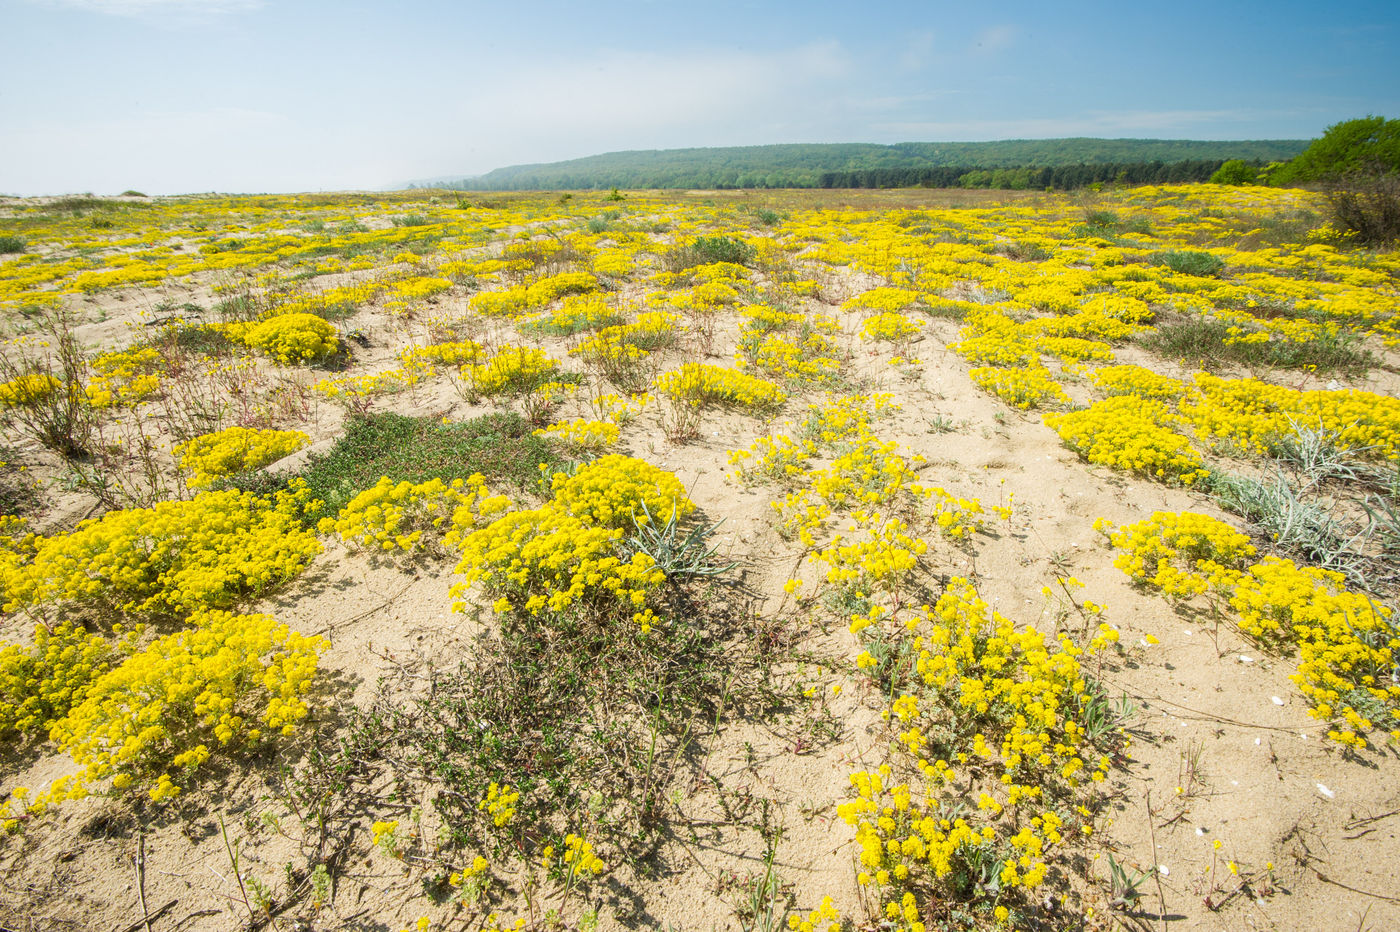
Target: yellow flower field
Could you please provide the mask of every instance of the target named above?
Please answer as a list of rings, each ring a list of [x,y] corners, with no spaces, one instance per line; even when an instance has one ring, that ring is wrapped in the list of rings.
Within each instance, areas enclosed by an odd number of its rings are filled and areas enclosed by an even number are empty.
[[[1302,190],[1194,185],[1083,193],[922,191],[462,196],[448,192],[154,198],[74,211],[43,199],[0,199],[0,230],[29,244],[0,264],[0,784],[8,896],[18,911],[38,909],[61,864],[79,925],[126,928],[138,900],[199,928],[683,929],[1086,930],[1156,926],[1163,912],[1195,928],[1327,928],[1339,898],[1368,909],[1375,929],[1400,923],[1388,874],[1365,872],[1400,857],[1391,819],[1400,742],[1400,256],[1329,237],[1321,196]],[[131,902],[105,902],[84,884],[143,850]]]

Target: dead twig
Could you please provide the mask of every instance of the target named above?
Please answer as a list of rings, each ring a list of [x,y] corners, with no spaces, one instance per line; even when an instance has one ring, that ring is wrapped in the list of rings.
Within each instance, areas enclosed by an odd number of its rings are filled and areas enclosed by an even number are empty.
[[[1304,865],[1310,870],[1323,882],[1357,894],[1388,902],[1400,903],[1400,897],[1386,895],[1360,889],[1334,879],[1325,874],[1310,863]]]
[[[152,912],[146,913],[143,906],[143,914],[142,918],[117,931],[119,932],[138,932],[144,927],[149,931],[151,923],[161,918],[178,904],[178,899],[172,899]]]
[[[1159,920],[1164,931],[1167,927],[1166,918],[1165,898],[1161,880],[1161,869],[1158,861],[1157,846],[1155,839],[1155,826],[1150,803],[1150,789],[1144,792],[1149,824],[1150,841],[1152,845],[1153,861],[1152,871],[1159,896]]]
[[[144,830],[139,834],[138,845],[138,852],[134,860],[137,877],[138,897],[146,932],[151,932],[151,925],[144,891],[145,861],[144,844]]]

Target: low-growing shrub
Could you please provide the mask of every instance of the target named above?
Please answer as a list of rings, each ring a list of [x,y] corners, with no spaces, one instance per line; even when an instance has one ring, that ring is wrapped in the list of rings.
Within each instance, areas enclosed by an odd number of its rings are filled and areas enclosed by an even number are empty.
[[[1178,274],[1202,277],[1216,277],[1224,268],[1226,263],[1218,257],[1206,252],[1184,250],[1172,250],[1153,254],[1150,261],[1153,265],[1162,266]]]
[[[681,272],[697,266],[723,262],[738,265],[747,265],[753,261],[756,253],[753,246],[736,237],[717,235],[697,238],[689,243],[676,248],[665,256],[665,264],[671,272]]]
[[[272,463],[304,447],[310,440],[304,432],[283,430],[256,430],[239,427],[232,427],[218,432],[199,436],[171,448],[182,470],[188,473],[187,486],[196,489],[209,488],[215,480]]]
[[[314,536],[300,527],[300,516],[309,505],[309,492],[299,485],[295,490],[276,493],[273,501],[233,490],[200,493],[191,501],[165,501],[148,508],[118,510],[84,522],[71,532],[36,539],[29,554],[15,562],[0,562],[0,589],[6,596],[5,611],[23,610],[40,615],[77,610],[108,622],[130,616],[181,617],[207,607],[227,608],[298,575],[322,548]]]
[[[1189,439],[1170,427],[1173,417],[1161,403],[1128,395],[1112,397],[1098,402],[1083,410],[1045,416],[1045,423],[1059,434],[1063,443],[1090,463],[1104,465],[1164,481],[1190,485],[1209,475]]]
[[[307,313],[291,313],[269,318],[248,328],[242,338],[244,342],[285,364],[315,361],[329,357],[338,351],[339,345],[334,326],[319,316]]]
[[[1326,195],[1332,216],[1333,225],[1339,230],[1352,233],[1357,242],[1368,245],[1384,245],[1400,239],[1400,169],[1387,172],[1351,176],[1326,188]]]
[[[60,314],[45,321],[41,355],[38,359],[15,358],[0,351],[0,424],[15,427],[28,434],[45,447],[68,459],[80,459],[90,454],[97,423],[85,388],[89,370],[86,356],[73,333],[69,318]]]
[[[52,728],[51,737],[83,767],[83,782],[110,778],[115,789],[147,787],[152,800],[168,799],[181,791],[172,774],[194,771],[217,749],[234,748],[274,735],[290,736],[309,711],[306,697],[315,683],[319,651],[329,645],[323,638],[299,635],[269,615],[237,615],[210,609],[194,615],[189,628],[163,637],[92,681],[85,698]]]
[[[324,455],[314,456],[300,474],[313,498],[324,500],[328,514],[336,514],[354,497],[386,476],[394,482],[423,483],[435,478],[446,480],[466,479],[480,472],[491,485],[504,484],[518,489],[533,488],[540,480],[541,467],[555,471],[564,465],[556,449],[547,439],[534,435],[528,422],[515,413],[493,413],[459,423],[442,423],[441,419],[382,413],[350,418],[344,435]]]

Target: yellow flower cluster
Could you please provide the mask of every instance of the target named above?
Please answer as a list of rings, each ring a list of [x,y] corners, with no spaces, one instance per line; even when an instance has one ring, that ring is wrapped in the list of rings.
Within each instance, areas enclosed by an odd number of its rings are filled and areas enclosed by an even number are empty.
[[[742,366],[750,366],[775,378],[795,382],[810,382],[819,384],[830,382],[840,370],[843,358],[832,336],[840,331],[839,321],[829,315],[817,313],[809,314],[788,313],[761,305],[745,309],[735,360]]]
[[[1337,443],[1371,458],[1400,459],[1400,398],[1352,389],[1301,391],[1252,379],[1229,379],[1201,373],[1196,376],[1194,388],[1180,404],[1181,411],[1203,440],[1222,442],[1251,453],[1263,453],[1293,433],[1296,425],[1336,433]]]
[[[1057,432],[1064,444],[1088,462],[1132,472],[1148,477],[1189,486],[1208,475],[1203,463],[1186,436],[1167,426],[1179,420],[1159,402],[1125,394],[1098,401],[1085,410],[1045,415],[1045,423]]]
[[[869,317],[863,322],[860,333],[863,339],[872,342],[883,341],[902,345],[921,330],[921,323],[897,312],[882,312]]]
[[[620,435],[620,428],[612,421],[585,419],[581,418],[552,424],[533,432],[537,435],[551,438],[560,442],[572,452],[579,454],[600,454],[617,443]]]
[[[553,504],[593,526],[626,529],[631,528],[632,522],[647,523],[646,513],[663,522],[674,513],[678,520],[686,517],[696,509],[675,474],[636,458],[619,454],[611,454],[584,465],[571,475],[564,472],[553,473],[550,480]]]
[[[1040,406],[1047,401],[1060,404],[1069,404],[1070,400],[1061,387],[1043,366],[1037,364],[1013,367],[997,366],[985,366],[972,368],[968,373],[975,386],[996,395],[1009,405],[1025,410]]]
[[[591,843],[575,833],[569,833],[565,839],[564,863],[570,877],[589,874],[600,875],[606,871],[606,865],[594,852]]]
[[[635,419],[651,400],[650,394],[643,392],[624,397],[614,393],[605,393],[589,396],[587,400],[588,408],[598,419],[607,421],[619,426],[623,426]]]
[[[236,615],[215,609],[196,612],[188,629],[162,637],[97,678],[90,684],[85,698],[52,728],[51,737],[83,767],[83,782],[111,778],[116,790],[155,778],[149,794],[157,801],[180,793],[170,771],[193,771],[209,757],[211,745],[223,747],[261,740],[265,733],[290,735],[309,712],[305,697],[315,681],[319,651],[328,646],[324,639],[299,635],[267,615]]]
[[[406,309],[416,302],[425,301],[448,291],[453,287],[453,282],[444,278],[424,276],[405,279],[397,282],[390,286],[387,292],[388,299],[384,304],[391,309]]]
[[[33,404],[45,398],[60,387],[63,383],[50,374],[37,372],[22,375],[5,382],[0,382],[0,406],[13,407]]]
[[[1186,392],[1186,385],[1180,380],[1161,375],[1141,366],[1131,365],[1120,365],[1099,368],[1093,374],[1090,381],[1109,396],[1128,395],[1165,402],[1177,402]]]
[[[16,733],[27,735],[46,735],[52,724],[66,715],[71,707],[83,700],[92,681],[106,672],[117,657],[117,651],[105,638],[66,621],[51,629],[41,624],[35,624],[33,645],[24,646],[11,644],[0,650],[0,737],[9,737]]]
[[[559,372],[559,363],[541,349],[520,346],[506,346],[497,350],[483,362],[463,365],[459,371],[460,378],[471,397],[481,396],[492,397],[503,394],[526,394],[555,379]]]
[[[1331,740],[1359,749],[1368,747],[1367,732],[1385,730],[1392,742],[1400,742],[1400,686],[1393,680],[1397,656],[1400,652],[1400,635],[1391,619],[1392,611],[1363,594],[1346,590],[1342,575],[1317,568],[1299,567],[1290,560],[1267,557],[1240,579],[1229,604],[1239,613],[1240,628],[1256,640],[1278,646],[1297,646],[1298,670],[1291,678],[1313,707],[1309,712],[1316,718],[1337,724],[1326,733]]]
[[[401,352],[398,356],[406,371],[412,371],[422,368],[430,369],[437,366],[459,366],[465,363],[478,361],[482,354],[482,346],[471,339],[415,346]]]
[[[677,315],[663,311],[640,313],[633,322],[604,328],[569,352],[579,355],[586,360],[595,355],[606,355],[620,352],[627,347],[645,354],[672,345],[678,337],[681,318]]]
[[[1158,512],[1146,520],[1116,527],[1101,519],[1095,522],[1095,529],[1106,535],[1110,544],[1122,552],[1113,564],[1135,580],[1158,589],[1174,600],[1183,601],[1208,593],[1228,595],[1239,580],[1247,564],[1257,553],[1249,537],[1225,523],[1206,515],[1192,512]]]
[[[171,448],[181,469],[189,474],[186,484],[192,489],[206,489],[217,479],[254,469],[281,459],[305,446],[309,441],[309,436],[300,431],[280,430],[257,430],[240,427],[232,427],[224,430],[199,436]]]
[[[225,607],[298,575],[321,549],[316,537],[301,528],[298,515],[309,504],[303,488],[278,494],[274,503],[249,493],[235,491],[205,492],[188,501],[166,501],[147,509],[118,510],[82,523],[70,533],[36,539],[28,559],[0,562],[0,588],[9,600],[3,610],[42,609],[48,602],[81,606],[106,615],[136,614],[185,615],[205,607]]]
[[[624,317],[599,294],[567,296],[559,306],[547,314],[529,323],[528,329],[561,336],[570,336],[583,331],[596,330],[606,327],[619,325]]]
[[[312,388],[329,399],[342,402],[353,402],[373,396],[394,393],[417,383],[421,376],[404,368],[354,376],[345,376],[320,380]]]
[[[489,784],[487,793],[478,804],[478,811],[485,813],[496,828],[505,828],[516,815],[516,804],[519,799],[519,792],[508,784],[501,785],[494,781]]]
[[[901,288],[883,286],[868,290],[842,303],[842,310],[855,310],[862,309],[874,311],[880,314],[891,314],[896,315],[920,300],[922,296],[920,292]]]
[[[642,505],[659,521],[673,514],[683,518],[695,508],[674,475],[630,457],[612,454],[579,469],[573,476],[558,472],[550,478],[554,497],[540,508],[511,512],[461,538],[461,559],[455,570],[466,578],[452,587],[452,597],[459,600],[471,584],[482,583],[498,612],[511,612],[521,617],[557,617],[567,613],[605,619],[626,613],[645,633],[656,618],[647,602],[666,577],[649,556],[639,552],[624,560],[618,553],[617,542],[632,521],[645,521]],[[453,608],[460,611],[466,606],[458,600]]]
[[[158,350],[152,347],[137,347],[100,354],[90,362],[94,375],[86,390],[90,404],[95,408],[105,408],[130,404],[143,400],[159,390],[161,382],[159,373],[164,370],[166,363]]]
[[[950,349],[969,361],[1002,367],[1017,367],[1032,364],[1037,358],[1037,353],[1028,333],[1015,321],[1005,315],[995,311],[983,311],[970,316],[961,334],[961,341],[948,345]]]
[[[843,535],[837,534],[827,546],[814,554],[814,559],[827,564],[826,583],[839,589],[867,594],[882,591],[896,597],[917,566],[918,558],[927,552],[927,542],[908,534],[908,525],[895,517],[876,523],[869,514],[857,513],[856,526],[866,531],[866,538],[847,543]]]
[[[1112,752],[1127,741],[1119,734],[1092,739],[1078,715],[1087,696],[1083,651],[1062,634],[1057,645],[1036,630],[1017,631],[1013,623],[991,609],[966,579],[954,578],[936,604],[903,621],[878,609],[852,619],[852,630],[883,645],[887,656],[912,656],[913,666],[895,669],[891,691],[898,694],[884,716],[896,733],[895,748],[912,763],[911,781],[895,783],[891,764],[850,775],[855,797],[837,808],[844,821],[855,827],[859,856],[858,882],[877,898],[884,916],[896,929],[923,929],[924,911],[932,900],[969,900],[990,914],[1010,915],[1004,904],[1024,905],[1047,878],[1052,850],[1092,833],[1092,811],[1082,804],[1067,811],[1062,802],[1103,781],[1112,766]],[[1117,640],[1117,632],[1103,624],[1089,650],[1098,652]],[[865,668],[877,664],[868,651],[857,664]],[[977,797],[976,810],[963,808],[962,799]]]
[[[531,307],[540,307],[565,295],[587,293],[598,289],[597,279],[590,272],[566,272],[538,280],[526,288],[526,306]]]
[[[786,400],[787,394],[775,383],[736,370],[703,363],[689,362],[677,369],[659,376],[655,381],[655,388],[676,403],[702,407],[715,404],[758,410],[778,409]]]
[[[841,916],[830,896],[824,896],[817,909],[809,911],[805,916],[799,911],[788,915],[788,928],[793,932],[840,932],[842,925]]]
[[[229,325],[227,332],[229,336],[286,364],[314,361],[335,354],[339,348],[335,327],[323,318],[309,313],[290,313],[272,317],[252,325]]]
[[[500,513],[511,505],[506,496],[489,494],[483,476],[477,473],[464,480],[459,478],[449,482],[435,478],[416,484],[382,477],[372,488],[362,491],[349,501],[336,517],[321,519],[318,529],[321,534],[335,533],[352,546],[380,552],[402,551],[409,554],[422,546],[442,544],[451,547],[482,518]]]

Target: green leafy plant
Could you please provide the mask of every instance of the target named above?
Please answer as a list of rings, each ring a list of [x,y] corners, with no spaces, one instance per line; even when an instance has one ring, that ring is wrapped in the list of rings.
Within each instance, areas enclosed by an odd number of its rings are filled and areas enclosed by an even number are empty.
[[[627,555],[641,553],[650,557],[669,579],[679,576],[714,576],[727,572],[737,566],[737,562],[719,563],[713,560],[718,548],[706,546],[710,537],[724,521],[712,525],[701,520],[682,537],[679,529],[680,523],[675,508],[664,523],[657,522],[645,502],[640,502],[645,521],[639,521],[637,515],[632,516],[633,533],[620,541],[619,548]]]

